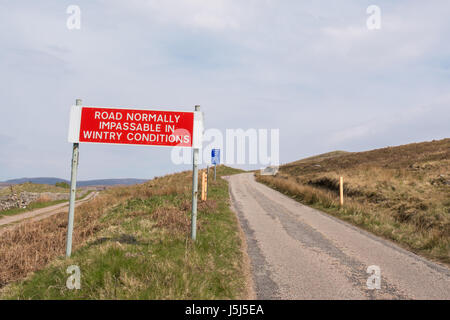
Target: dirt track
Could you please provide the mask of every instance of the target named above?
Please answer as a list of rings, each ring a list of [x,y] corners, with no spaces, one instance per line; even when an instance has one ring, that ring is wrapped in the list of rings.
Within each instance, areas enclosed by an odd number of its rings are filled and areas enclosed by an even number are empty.
[[[38,221],[46,218],[58,213],[63,212],[68,210],[68,202],[64,202],[59,204],[43,208],[25,212],[18,214],[9,216],[5,216],[0,219],[0,232],[4,231],[4,230],[13,228],[18,225],[25,222],[29,222]],[[76,201],[76,207],[83,203],[88,201],[94,198],[99,192],[92,192],[83,199]]]
[[[257,183],[250,172],[229,177],[232,202],[246,236],[256,294],[258,299],[450,299],[450,270],[446,267],[429,261],[399,247],[391,242],[375,236],[319,211],[303,205],[264,185]],[[368,273],[367,268],[374,265],[379,266],[381,273],[381,289],[369,290],[367,286]]]

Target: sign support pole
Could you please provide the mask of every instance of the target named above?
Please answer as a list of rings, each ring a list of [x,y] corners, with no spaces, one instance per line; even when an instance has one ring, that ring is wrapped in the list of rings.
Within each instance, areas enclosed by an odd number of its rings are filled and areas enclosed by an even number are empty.
[[[191,239],[195,241],[196,239],[196,230],[197,210],[198,188],[198,165],[199,149],[197,148],[193,148],[193,170],[192,193],[192,203],[191,226]],[[200,111],[200,107],[201,106],[197,105],[195,107],[195,111]]]
[[[215,164],[214,167],[214,181],[216,181],[216,170],[217,164]]]
[[[73,143],[73,150],[71,166],[71,183],[69,207],[68,220],[67,234],[66,243],[66,256],[68,259],[71,255],[72,247],[72,238],[74,219],[74,213],[76,193],[77,171],[78,167],[79,153],[79,143]],[[76,99],[76,105],[81,107],[82,103],[82,99]]]

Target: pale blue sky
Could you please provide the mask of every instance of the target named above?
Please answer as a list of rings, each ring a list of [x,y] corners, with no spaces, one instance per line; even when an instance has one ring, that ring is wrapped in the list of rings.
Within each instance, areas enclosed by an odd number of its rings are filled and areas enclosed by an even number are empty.
[[[67,141],[68,111],[76,98],[82,98],[86,105],[154,107],[191,110],[198,103],[206,114],[206,128],[280,128],[280,161],[284,163],[315,154],[335,150],[357,151],[407,143],[450,137],[450,2],[410,0],[396,1],[371,1],[201,0],[157,1],[130,0],[48,1],[0,1],[0,180],[28,176],[53,176],[68,178],[70,174],[71,145]],[[81,145],[79,179],[128,177],[145,178],[190,168],[171,164],[170,149],[146,147],[95,145]],[[381,7],[381,30],[369,31],[366,26],[366,8],[372,3]],[[68,30],[66,8],[73,4],[81,7],[81,30]]]

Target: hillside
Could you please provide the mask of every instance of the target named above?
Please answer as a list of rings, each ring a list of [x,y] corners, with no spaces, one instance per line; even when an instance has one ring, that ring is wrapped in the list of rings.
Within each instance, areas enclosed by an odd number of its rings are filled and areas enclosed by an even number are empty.
[[[98,186],[121,185],[131,185],[143,183],[148,180],[144,179],[125,178],[121,179],[105,179],[87,180],[83,180],[77,181],[77,186]],[[13,179],[2,182],[0,182],[0,186],[2,185],[4,186],[17,184],[21,184],[29,182],[36,184],[44,184],[53,185],[56,183],[61,182],[70,183],[70,181],[63,179],[51,177],[36,177],[32,178],[25,178]]]
[[[277,176],[257,176],[258,181],[265,183],[305,203],[319,208],[377,234],[398,242],[411,250],[447,263],[450,263],[450,138],[436,141],[417,143],[362,152],[335,152],[282,165]],[[343,208],[339,207],[339,176],[344,176],[345,203]]]
[[[334,151],[326,153],[321,154],[303,159],[290,163],[289,165],[293,166],[294,165],[299,165],[303,164],[316,162],[327,159],[335,158],[343,155],[347,155],[351,152],[336,150],[338,151]]]

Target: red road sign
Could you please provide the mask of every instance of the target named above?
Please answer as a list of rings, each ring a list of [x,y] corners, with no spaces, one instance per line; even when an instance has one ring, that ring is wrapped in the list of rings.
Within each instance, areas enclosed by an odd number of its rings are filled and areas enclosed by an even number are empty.
[[[175,146],[201,148],[201,137],[203,129],[202,124],[202,112],[187,112],[152,110],[143,110],[112,108],[79,106],[72,106],[70,118],[69,138],[69,142],[75,143],[82,142],[116,144],[150,145],[159,146]]]

